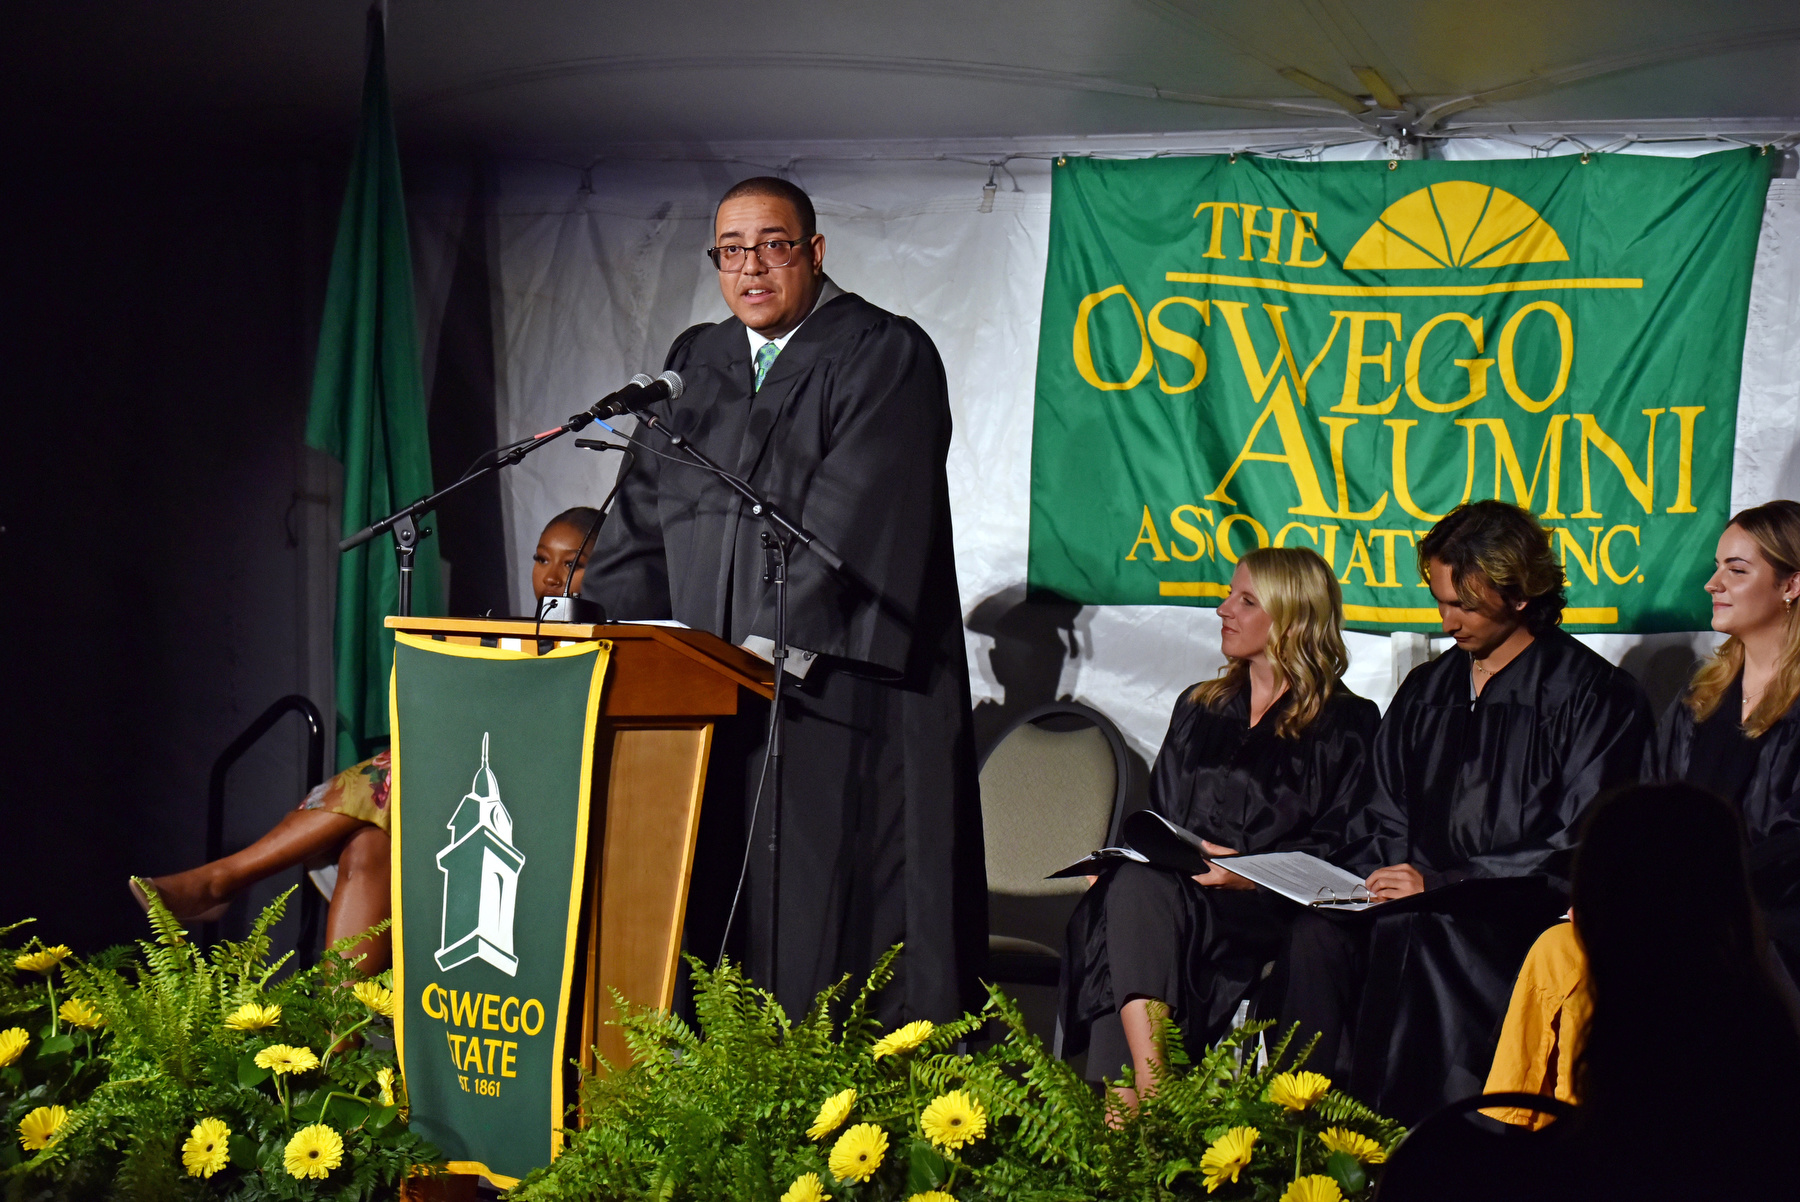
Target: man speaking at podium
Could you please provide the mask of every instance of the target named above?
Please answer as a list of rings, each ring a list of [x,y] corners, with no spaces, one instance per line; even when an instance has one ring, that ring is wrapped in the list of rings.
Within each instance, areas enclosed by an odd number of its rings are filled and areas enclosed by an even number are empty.
[[[986,949],[986,889],[969,694],[945,470],[951,426],[944,369],[932,341],[917,325],[838,288],[823,272],[825,247],[807,194],[781,178],[754,178],[731,187],[717,207],[711,257],[733,319],[688,329],[674,341],[665,364],[685,381],[682,396],[653,406],[658,418],[729,472],[735,473],[844,558],[848,572],[837,572],[802,545],[789,550],[787,639],[792,653],[786,705],[775,992],[796,1019],[819,991],[847,972],[861,974],[892,944],[905,942],[896,978],[880,1001],[883,1021],[946,1020],[975,1002]],[[590,557],[582,593],[615,619],[672,618],[766,653],[775,633],[774,590],[765,580],[764,524],[726,483],[688,463],[641,454]],[[715,741],[684,938],[688,951],[710,962],[717,956],[746,848],[746,825],[762,762],[767,711],[753,707]],[[769,927],[766,790],[729,948],[754,971],[766,962]],[[674,448],[640,427],[639,442],[674,456]]]

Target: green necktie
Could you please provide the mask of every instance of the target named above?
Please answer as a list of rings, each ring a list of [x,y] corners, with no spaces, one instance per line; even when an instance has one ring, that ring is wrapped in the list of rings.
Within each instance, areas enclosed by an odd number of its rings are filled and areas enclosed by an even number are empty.
[[[767,341],[757,351],[754,362],[755,378],[755,390],[759,390],[769,370],[782,349],[773,341]]]

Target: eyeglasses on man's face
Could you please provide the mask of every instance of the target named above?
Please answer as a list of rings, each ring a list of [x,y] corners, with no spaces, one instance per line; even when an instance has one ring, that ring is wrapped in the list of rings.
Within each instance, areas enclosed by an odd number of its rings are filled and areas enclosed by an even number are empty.
[[[761,266],[772,269],[789,266],[794,262],[798,248],[807,245],[812,239],[794,240],[770,240],[748,247],[733,245],[713,246],[706,253],[719,271],[728,273],[741,271],[746,263],[746,254],[753,252]]]

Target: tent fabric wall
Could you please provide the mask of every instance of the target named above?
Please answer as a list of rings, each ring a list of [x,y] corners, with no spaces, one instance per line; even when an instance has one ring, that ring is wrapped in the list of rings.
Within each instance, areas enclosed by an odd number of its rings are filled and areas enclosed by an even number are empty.
[[[1016,159],[997,175],[997,192],[983,209],[987,164],[922,156],[915,159],[806,159],[786,171],[815,198],[827,244],[827,270],[840,285],[919,321],[937,342],[948,371],[955,423],[949,470],[971,677],[978,714],[1009,715],[1054,696],[1069,695],[1110,715],[1145,759],[1155,755],[1178,690],[1219,670],[1217,618],[1211,609],[1153,606],[1074,607],[1026,601],[1024,594],[1034,367],[1048,232],[1050,162]],[[500,438],[517,439],[551,426],[641,371],[657,372],[670,339],[688,324],[728,316],[707,259],[713,199],[730,183],[781,163],[767,161],[624,162],[594,167],[586,184],[565,168],[535,163],[495,167],[491,176]],[[1771,191],[1757,263],[1746,350],[1733,505],[1800,491],[1800,186],[1780,179]],[[556,444],[505,475],[503,489],[513,600],[519,612],[529,611],[528,556],[544,520],[568,505],[599,502],[610,482],[617,458]],[[1589,636],[1588,642],[1645,679],[1658,703],[1668,699],[1715,635]],[[1383,636],[1351,634],[1350,688],[1385,705],[1394,689],[1392,641]],[[1511,143],[1460,141],[1450,147],[1455,158],[1517,157],[1523,149]],[[1328,151],[1330,157],[1382,157],[1380,143]],[[1652,153],[1701,153],[1717,146],[1692,143],[1643,149]]]

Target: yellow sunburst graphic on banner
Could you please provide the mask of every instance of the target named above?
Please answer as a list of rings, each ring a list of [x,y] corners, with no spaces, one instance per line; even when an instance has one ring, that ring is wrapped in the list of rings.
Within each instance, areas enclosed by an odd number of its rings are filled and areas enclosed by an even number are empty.
[[[1346,270],[1439,269],[1453,266],[1481,268],[1569,260],[1569,255],[1554,229],[1528,204],[1504,190],[1469,181],[1447,181],[1414,191],[1391,204],[1361,237],[1344,260]]]

